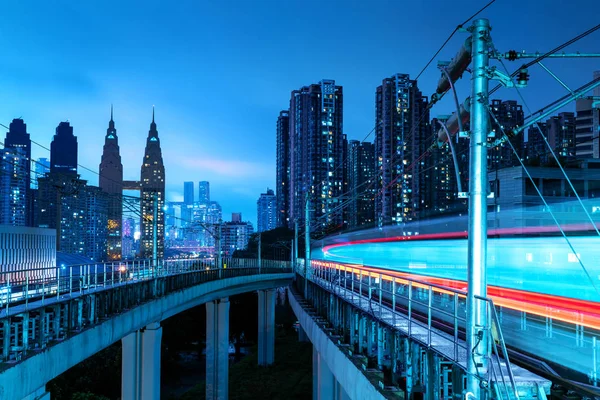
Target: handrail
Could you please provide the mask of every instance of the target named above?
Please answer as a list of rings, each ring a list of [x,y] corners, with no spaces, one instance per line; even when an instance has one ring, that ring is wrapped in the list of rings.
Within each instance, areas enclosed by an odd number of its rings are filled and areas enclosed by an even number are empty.
[[[313,274],[310,279],[335,293],[342,293],[342,289],[348,291],[346,281],[350,280],[352,288],[352,299],[356,290],[355,282],[358,282],[358,296],[364,296],[363,289],[368,288],[368,305],[370,313],[376,318],[372,302],[372,289],[379,291],[379,318],[383,313],[382,301],[383,293],[391,294],[392,298],[392,314],[395,327],[395,319],[397,299],[406,300],[408,322],[407,327],[409,336],[413,331],[413,325],[428,329],[427,344],[432,342],[432,311],[435,307],[436,313],[440,312],[454,320],[453,328],[454,334],[454,361],[458,362],[458,347],[465,349],[458,341],[458,333],[460,322],[465,323],[466,319],[458,315],[459,298],[466,298],[467,292],[453,288],[449,288],[409,277],[399,276],[366,270],[361,266],[345,263],[339,263],[330,261],[310,260],[310,264],[313,270]],[[476,295],[475,298],[485,303],[489,310],[490,326],[488,333],[497,366],[492,362],[487,377],[477,377],[489,384],[489,376],[493,377],[496,386],[502,385],[504,389],[496,387],[497,395],[503,397],[503,391],[509,400],[513,398],[519,400],[519,395],[507,351],[498,316],[492,299]],[[439,306],[434,306],[434,288],[438,289],[451,297],[453,314]],[[497,333],[502,356],[506,364],[509,382],[505,378],[499,354],[492,330],[492,325]],[[413,305],[417,305],[426,310],[424,317],[427,321],[426,323],[413,318]],[[414,289],[420,289],[427,293],[427,300],[423,301],[414,298]],[[396,290],[404,286],[408,291],[407,295]],[[391,283],[391,291],[389,285],[383,285],[384,278]],[[372,278],[380,279],[373,286]],[[326,281],[321,285],[318,280]],[[389,304],[383,305],[389,310]],[[343,289],[341,283],[342,280],[344,284]],[[367,282],[362,282],[366,278]]]

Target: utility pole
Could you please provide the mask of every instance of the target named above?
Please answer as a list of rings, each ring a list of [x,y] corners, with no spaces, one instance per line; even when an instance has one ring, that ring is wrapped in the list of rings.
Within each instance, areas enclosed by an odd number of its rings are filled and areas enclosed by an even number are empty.
[[[487,302],[475,297],[485,298],[487,294],[486,259],[487,255],[487,137],[490,130],[490,117],[487,110],[488,98],[488,87],[490,27],[488,19],[476,19],[470,28],[472,44],[472,78],[470,140],[470,155],[468,221],[468,283],[467,306],[467,391],[477,399],[486,399],[487,388],[481,384],[488,375],[488,361],[490,353],[488,337],[490,329],[487,318]]]
[[[307,296],[308,286],[309,273],[310,255],[310,201],[308,191],[306,195],[305,218],[305,297]]]
[[[220,218],[218,222],[218,227],[216,240],[217,254],[217,268],[220,269],[222,268],[222,263],[221,244],[222,229],[221,231],[222,220]]]
[[[262,245],[261,241],[262,237],[262,233],[260,231],[258,234],[258,265],[259,275],[261,272],[261,249]]]
[[[153,195],[153,246],[152,261],[155,272],[159,264],[157,263],[158,259],[157,257],[158,255],[157,251],[158,243],[158,193],[156,190]]]
[[[292,250],[293,248],[292,255],[292,261],[294,264],[294,266],[297,262],[298,256],[298,222],[299,221],[295,220],[294,225],[294,236],[293,245]]]

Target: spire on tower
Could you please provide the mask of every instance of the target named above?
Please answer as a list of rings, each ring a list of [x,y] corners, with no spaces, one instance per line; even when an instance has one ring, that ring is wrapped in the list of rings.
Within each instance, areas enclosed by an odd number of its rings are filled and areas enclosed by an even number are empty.
[[[154,106],[153,104],[152,119],[153,124],[155,122],[154,117],[155,111],[154,110]]]
[[[111,102],[111,117],[110,121],[113,121],[113,105]]]

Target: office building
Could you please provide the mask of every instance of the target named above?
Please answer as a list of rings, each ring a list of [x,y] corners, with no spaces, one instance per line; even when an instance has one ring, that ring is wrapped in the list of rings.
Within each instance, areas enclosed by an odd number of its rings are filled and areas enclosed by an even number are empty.
[[[122,217],[123,199],[122,195],[123,187],[123,167],[121,159],[117,133],[113,116],[113,109],[111,105],[111,116],[105,138],[101,160],[99,167],[99,187],[106,194],[106,198],[108,210],[108,221],[106,225],[107,235],[107,260],[117,260],[121,259],[122,235]],[[100,245],[94,245],[97,249]],[[93,196],[98,198],[101,196]]]
[[[428,99],[420,93],[416,80],[411,80],[408,74],[397,74],[383,80],[376,90],[376,119],[375,156],[377,179],[375,206],[375,218],[379,224],[400,224],[414,220],[418,217],[424,200],[420,197],[425,193],[426,181],[421,173],[424,164],[420,158],[431,143],[426,140],[430,131],[429,122]]]
[[[267,231],[276,228],[277,224],[277,200],[274,191],[267,188],[267,192],[261,194],[257,202],[257,232]]]
[[[184,182],[184,199],[183,203],[186,205],[190,205],[194,203],[194,182]]]
[[[310,219],[318,224],[315,229],[319,231],[343,225],[342,201],[344,169],[343,164],[344,145],[343,124],[343,89],[332,80],[323,80],[319,83],[303,87],[291,93],[289,116],[290,142],[290,173],[289,212],[288,219],[290,227],[296,219],[300,225],[304,224],[306,200],[310,200]]]
[[[164,255],[164,213],[163,209],[165,200],[165,173],[160,142],[154,116],[154,110],[147,139],[143,162],[141,168],[141,212],[142,216],[141,221],[141,258],[151,258],[153,255],[153,229],[155,206],[157,217],[156,221],[157,235],[157,257],[161,259]]]
[[[351,228],[371,224],[375,222],[375,212],[373,199],[376,193],[375,190],[375,151],[373,143],[367,142],[361,142],[357,140],[351,140],[348,145],[347,169],[348,195],[348,226]]]
[[[76,177],[77,173],[77,153],[78,149],[77,138],[73,133],[73,129],[69,122],[61,122],[56,129],[56,133],[51,144],[50,167],[50,171],[54,173],[58,173]]]
[[[15,282],[27,282],[34,284],[46,280],[56,280],[56,231],[52,229],[47,229],[18,226],[0,225],[0,264],[2,268],[2,274],[0,274],[0,286],[4,287]]]
[[[290,194],[290,184],[289,180],[290,176],[290,147],[289,124],[289,110],[282,110],[278,116],[276,126],[276,175],[277,219],[277,226],[282,227],[293,226],[293,222],[288,221]]]

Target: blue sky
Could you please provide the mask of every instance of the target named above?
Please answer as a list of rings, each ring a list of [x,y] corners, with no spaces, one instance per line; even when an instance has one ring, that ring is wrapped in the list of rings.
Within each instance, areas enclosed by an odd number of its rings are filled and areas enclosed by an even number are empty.
[[[0,122],[7,125],[14,117],[23,117],[34,140],[48,147],[58,122],[69,119],[79,140],[79,163],[97,171],[112,102],[114,107],[126,179],[138,179],[145,141],[151,119],[152,105],[156,105],[156,120],[163,148],[168,200],[181,200],[184,181],[210,180],[212,198],[222,203],[225,219],[234,211],[243,211],[244,218],[256,224],[256,201],[260,193],[275,186],[275,121],[280,110],[288,107],[291,90],[328,78],[344,87],[344,130],[350,139],[363,139],[374,126],[374,91],[383,78],[401,72],[416,75],[457,24],[482,7],[483,1],[307,0],[303,1],[245,0],[228,1],[5,1],[2,8],[3,21],[0,27]],[[545,51],[598,24],[597,2],[548,0],[543,2],[499,0],[481,15],[492,20],[494,42],[499,50]],[[538,109],[566,92],[540,68],[531,68],[531,85],[522,92],[532,109]],[[600,61],[596,60],[551,60],[546,64],[572,87],[578,87],[591,79],[593,69],[600,69]],[[430,96],[440,75],[433,64],[419,80],[419,87]],[[566,50],[600,51],[599,31]],[[467,35],[459,32],[450,42],[437,59],[451,59]],[[450,113],[453,107],[449,96],[432,110],[432,115]],[[517,100],[517,93],[503,88],[496,97]],[[467,97],[468,78],[458,84],[460,99]],[[33,157],[49,157],[48,151],[34,146]],[[85,171],[79,172],[94,185],[98,177]]]

